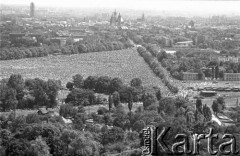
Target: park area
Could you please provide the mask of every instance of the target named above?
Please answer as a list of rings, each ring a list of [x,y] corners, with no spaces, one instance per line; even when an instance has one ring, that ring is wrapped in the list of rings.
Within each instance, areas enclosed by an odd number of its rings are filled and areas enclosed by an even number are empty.
[[[64,86],[68,81],[71,81],[73,75],[80,74],[85,78],[89,76],[109,76],[113,78],[118,77],[122,79],[125,84],[129,84],[130,81],[134,78],[140,78],[142,81],[144,86],[159,86],[164,94],[168,93],[167,87],[163,84],[159,78],[154,75],[151,70],[141,57],[140,57],[135,49],[128,49],[122,50],[103,52],[87,53],[82,54],[66,55],[53,56],[15,60],[0,61],[0,78],[5,78],[9,77],[12,73],[17,73],[21,74],[25,78],[35,78],[37,77],[43,79],[56,79],[60,80]]]

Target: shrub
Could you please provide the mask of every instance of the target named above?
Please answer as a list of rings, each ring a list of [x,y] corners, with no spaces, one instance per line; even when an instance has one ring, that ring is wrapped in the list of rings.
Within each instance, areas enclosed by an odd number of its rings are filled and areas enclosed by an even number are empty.
[[[28,114],[26,117],[26,123],[30,124],[33,123],[39,123],[40,121],[39,115],[35,113],[30,113],[32,114]]]
[[[97,111],[98,113],[98,115],[103,115],[109,111],[104,107],[99,107]]]
[[[132,128],[134,131],[141,132],[144,127],[146,126],[144,121],[142,120],[138,120],[140,121],[136,121],[133,125],[133,128]]]

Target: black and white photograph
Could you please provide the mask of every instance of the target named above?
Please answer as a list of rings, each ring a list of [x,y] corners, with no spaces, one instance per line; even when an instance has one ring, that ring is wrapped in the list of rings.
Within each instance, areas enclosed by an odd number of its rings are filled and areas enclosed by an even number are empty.
[[[180,156],[240,156],[240,0],[0,0],[0,156]]]

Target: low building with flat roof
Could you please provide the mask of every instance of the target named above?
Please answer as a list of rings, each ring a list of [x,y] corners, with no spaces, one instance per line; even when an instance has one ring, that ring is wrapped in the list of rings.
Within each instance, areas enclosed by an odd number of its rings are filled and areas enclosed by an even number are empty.
[[[175,43],[174,47],[180,47],[185,48],[194,46],[193,45],[193,41],[182,41],[184,42],[179,42]]]
[[[211,91],[203,90],[205,91],[201,91],[200,94],[201,95],[206,97],[215,96],[217,95],[217,92],[215,91]]]
[[[240,57],[239,56],[235,57],[237,56],[219,56],[218,58],[219,62],[227,62],[227,61],[236,63],[240,62]]]
[[[183,73],[183,80],[198,80],[198,73],[184,72]]]
[[[240,73],[224,73],[224,80],[227,81],[240,81]]]

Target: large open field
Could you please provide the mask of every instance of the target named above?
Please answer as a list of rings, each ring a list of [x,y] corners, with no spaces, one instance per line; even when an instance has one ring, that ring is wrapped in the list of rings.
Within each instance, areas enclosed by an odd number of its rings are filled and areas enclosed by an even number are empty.
[[[85,78],[90,75],[103,76],[118,77],[122,79],[124,83],[128,83],[134,78],[138,77],[142,80],[144,85],[149,86],[153,85],[160,86],[163,92],[168,92],[167,88],[163,85],[160,79],[154,75],[150,69],[141,57],[140,57],[135,49],[130,49],[126,50],[112,51],[106,52],[90,53],[70,55],[64,55],[54,56],[35,58],[29,58],[25,59],[15,60],[0,61],[0,77],[9,77],[11,74],[16,73],[22,74],[26,78],[33,78],[38,77],[44,79],[60,79],[64,85],[66,82],[71,80],[72,76],[76,74],[81,74]]]

